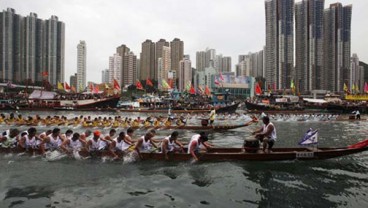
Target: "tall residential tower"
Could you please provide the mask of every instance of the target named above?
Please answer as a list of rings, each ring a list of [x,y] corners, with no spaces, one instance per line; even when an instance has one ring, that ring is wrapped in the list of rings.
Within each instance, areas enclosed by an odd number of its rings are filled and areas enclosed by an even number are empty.
[[[81,40],[77,47],[77,85],[75,86],[78,92],[85,89],[86,85],[86,59],[87,51],[86,42]]]

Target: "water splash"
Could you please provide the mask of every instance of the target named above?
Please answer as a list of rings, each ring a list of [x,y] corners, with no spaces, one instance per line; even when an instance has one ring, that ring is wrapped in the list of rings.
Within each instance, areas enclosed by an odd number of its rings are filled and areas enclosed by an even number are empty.
[[[68,156],[66,154],[61,152],[57,150],[54,151],[50,151],[46,152],[45,156],[45,160],[50,162],[53,161],[57,161],[62,159]]]

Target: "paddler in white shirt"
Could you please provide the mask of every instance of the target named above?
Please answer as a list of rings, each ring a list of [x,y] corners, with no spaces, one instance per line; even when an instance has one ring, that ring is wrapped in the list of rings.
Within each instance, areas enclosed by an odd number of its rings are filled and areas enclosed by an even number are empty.
[[[174,131],[170,136],[166,137],[162,140],[161,147],[162,152],[165,156],[165,159],[168,160],[168,154],[178,152],[184,152],[183,145],[178,141],[177,140],[179,133],[176,131]]]

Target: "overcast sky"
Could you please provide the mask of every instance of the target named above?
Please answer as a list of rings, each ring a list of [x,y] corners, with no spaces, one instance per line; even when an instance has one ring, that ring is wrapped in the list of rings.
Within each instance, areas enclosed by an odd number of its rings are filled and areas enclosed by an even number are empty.
[[[116,47],[122,44],[127,45],[138,57],[141,50],[141,43],[148,39],[155,42],[162,38],[170,41],[177,37],[184,41],[184,53],[189,55],[195,68],[195,52],[203,50],[207,47],[216,49],[217,54],[221,54],[232,57],[233,71],[239,55],[262,50],[265,43],[265,21],[264,0],[135,0],[0,0],[0,6],[2,10],[8,7],[15,9],[17,14],[25,16],[32,12],[37,13],[39,18],[48,19],[52,15],[58,16],[60,21],[64,22],[66,26],[65,65],[65,80],[69,82],[69,76],[77,71],[77,45],[81,39],[87,42],[87,81],[101,82],[101,71],[108,68],[108,57],[115,53]],[[341,0],[342,5],[353,4],[352,33],[352,53],[357,53],[361,60],[367,62],[368,58],[367,50],[368,46],[368,29],[366,21],[368,20],[368,0]],[[325,7],[337,1],[326,0]]]

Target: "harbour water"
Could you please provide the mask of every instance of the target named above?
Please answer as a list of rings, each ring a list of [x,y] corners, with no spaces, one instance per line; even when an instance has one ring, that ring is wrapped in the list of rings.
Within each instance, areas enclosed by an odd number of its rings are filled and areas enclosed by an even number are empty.
[[[357,154],[335,159],[320,161],[253,162],[217,162],[192,164],[185,162],[178,163],[174,162],[141,161],[128,163],[97,160],[78,160],[66,158],[50,162],[39,156],[34,157],[14,155],[0,155],[0,207],[144,207],[368,207],[368,152]],[[290,120],[274,122],[277,128],[278,140],[275,147],[296,147],[298,141],[309,128],[319,129],[320,134],[319,143],[320,147],[345,146],[367,138],[368,126],[366,121],[346,122],[333,121],[329,122],[313,121],[298,122]],[[229,131],[210,133],[210,140],[215,146],[241,147],[244,138],[249,137],[255,126],[250,126]],[[190,131],[181,131],[180,135],[183,141],[187,141],[194,132]],[[75,112],[60,112],[60,115],[72,117]],[[170,131],[158,131],[158,137],[166,136]],[[81,132],[85,129],[77,127],[74,131]],[[0,125],[1,132],[9,127]],[[139,116],[139,114],[131,114],[128,116]],[[115,116],[115,114],[106,114],[106,116]],[[47,128],[41,126],[40,131]],[[136,137],[142,134],[138,131]],[[236,123],[243,122],[239,119]]]

